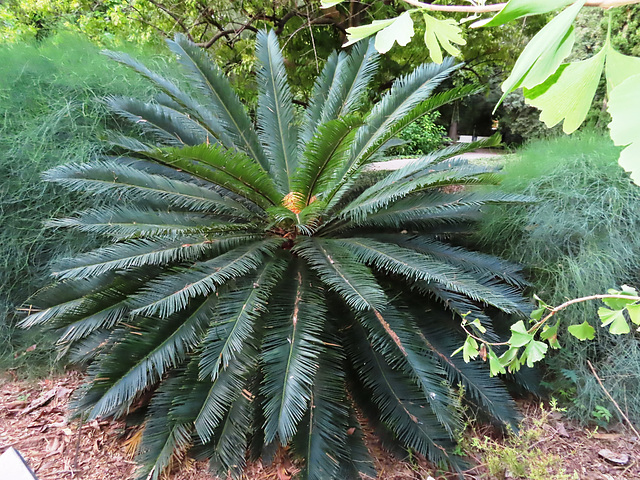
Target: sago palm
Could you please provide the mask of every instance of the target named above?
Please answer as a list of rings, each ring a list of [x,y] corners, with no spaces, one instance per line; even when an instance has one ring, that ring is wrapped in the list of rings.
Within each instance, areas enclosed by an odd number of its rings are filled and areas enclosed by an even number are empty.
[[[129,98],[109,98],[110,107],[142,128],[138,138],[120,135],[111,139],[121,155],[52,169],[45,178],[102,199],[96,208],[52,223],[109,237],[107,246],[61,261],[54,274],[58,281],[32,301],[40,310],[23,321],[24,326],[47,324],[61,330],[60,345],[73,361],[87,362],[91,379],[76,401],[78,410],[91,418],[146,413],[140,453],[141,477],[157,478],[173,461],[188,452],[210,459],[217,473],[239,477],[250,451],[269,459],[280,446],[303,459],[300,477],[318,480],[357,478],[360,473],[375,475],[359,423],[363,417],[387,440],[439,463],[456,465],[454,434],[460,423],[460,390],[466,400],[504,423],[512,421],[512,402],[500,379],[490,378],[482,363],[467,364],[450,354],[465,339],[459,329],[460,316],[470,313],[492,333],[492,312],[519,313],[525,306],[519,290],[522,280],[515,265],[453,245],[449,240],[466,231],[487,203],[521,201],[519,196],[480,192],[473,186],[495,180],[491,170],[452,158],[466,147],[455,146],[424,156],[395,171],[370,171],[371,162],[382,160],[385,150],[404,127],[435,108],[476,91],[473,85],[433,94],[435,88],[457,68],[452,61],[420,66],[412,74],[398,79],[367,115],[359,114],[378,61],[373,45],[356,45],[350,53],[332,54],[317,80],[305,113],[296,115],[281,53],[275,34],[260,32],[257,39],[257,83],[259,91],[256,127],[219,67],[205,53],[180,35],[168,43],[186,71],[191,90],[184,90],[125,55],[106,52],[153,82],[162,92],[152,104]]]

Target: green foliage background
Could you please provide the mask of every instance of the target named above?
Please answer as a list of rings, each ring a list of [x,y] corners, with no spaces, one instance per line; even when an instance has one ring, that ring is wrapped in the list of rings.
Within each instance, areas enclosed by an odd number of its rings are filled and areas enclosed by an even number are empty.
[[[558,305],[569,299],[605,292],[613,286],[627,284],[637,287],[640,283],[640,197],[640,190],[617,165],[618,150],[606,136],[592,132],[585,132],[572,136],[531,142],[506,165],[501,189],[536,196],[536,204],[508,209],[495,208],[485,217],[479,237],[494,252],[527,266],[533,282],[531,290],[551,305]],[[581,421],[594,421],[592,413],[599,404],[615,412],[586,364],[587,359],[592,362],[608,389],[630,417],[640,420],[640,342],[637,335],[614,336],[599,327],[596,302],[576,304],[559,314],[564,332],[560,336],[563,349],[548,358],[547,363],[555,379],[553,386],[570,401],[568,415]],[[598,331],[597,342],[581,342],[566,333],[566,326],[589,321]],[[504,239],[503,243],[494,242],[496,238]]]

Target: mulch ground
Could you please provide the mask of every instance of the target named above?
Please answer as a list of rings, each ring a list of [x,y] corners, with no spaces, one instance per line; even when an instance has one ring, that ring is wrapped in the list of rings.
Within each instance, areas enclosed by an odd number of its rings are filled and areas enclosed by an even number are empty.
[[[33,383],[4,380],[0,386],[0,454],[10,447],[17,448],[40,480],[81,479],[85,480],[128,479],[135,475],[135,431],[128,430],[122,422],[108,421],[94,421],[81,425],[68,417],[68,404],[72,393],[82,382],[82,376],[75,371],[66,375]],[[546,455],[554,455],[562,459],[562,466],[568,474],[575,472],[580,480],[640,480],[640,441],[621,430],[599,431],[587,430],[565,421],[556,413],[549,414],[530,404],[523,406],[525,418],[524,429],[534,425],[543,431],[529,448],[536,448]],[[455,477],[440,474],[424,460],[414,459],[410,464],[394,458],[382,450],[378,441],[369,436],[367,444],[376,462],[380,480],[437,480]],[[248,466],[247,480],[289,480],[297,467],[283,455],[278,457],[274,465],[265,466],[258,462]],[[208,472],[206,463],[187,460],[170,478],[174,480],[209,480],[213,478]],[[481,453],[471,454],[478,465],[464,474],[466,479],[488,479],[521,478],[506,470],[498,476],[490,476]],[[626,464],[618,466],[598,453],[606,449],[614,455],[629,457]],[[492,432],[479,430],[476,435],[489,436]],[[549,480],[556,473],[549,471]],[[495,439],[496,444],[505,440]]]

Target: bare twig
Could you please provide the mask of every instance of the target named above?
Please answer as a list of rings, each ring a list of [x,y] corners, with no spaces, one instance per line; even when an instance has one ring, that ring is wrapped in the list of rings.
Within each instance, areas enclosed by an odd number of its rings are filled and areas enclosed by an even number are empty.
[[[636,437],[636,442],[640,442],[640,433],[636,429],[629,419],[622,410],[618,404],[613,398],[603,384],[601,380],[597,374],[593,366],[589,360],[587,360],[587,363],[597,381],[606,395],[609,399],[614,405],[620,414],[634,433]]]

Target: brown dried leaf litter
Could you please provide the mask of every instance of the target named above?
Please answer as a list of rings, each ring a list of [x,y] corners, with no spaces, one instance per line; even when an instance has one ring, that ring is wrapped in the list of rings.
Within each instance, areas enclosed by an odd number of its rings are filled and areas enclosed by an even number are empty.
[[[75,371],[64,376],[42,380],[36,384],[23,382],[6,381],[0,385],[0,453],[12,446],[20,452],[40,480],[80,479],[84,480],[131,479],[135,471],[134,452],[139,439],[139,430],[127,429],[123,422],[107,420],[89,422],[80,426],[77,421],[68,422],[68,405],[72,392],[81,385],[83,376]],[[640,444],[623,433],[595,433],[551,417],[544,428],[548,431],[535,445],[548,455],[560,455],[566,472],[576,472],[580,480],[640,480]],[[410,464],[399,460],[384,451],[378,441],[371,435],[367,435],[367,444],[375,460],[380,480],[418,480],[454,478],[451,474],[442,475],[422,458],[414,458]],[[274,465],[265,466],[259,461],[248,466],[246,480],[289,480],[300,468],[289,460],[285,451],[278,453]],[[187,459],[169,478],[175,480],[208,480],[213,478],[207,469],[206,463]],[[623,466],[613,464],[597,454],[604,449],[629,457],[629,463]],[[477,458],[480,465],[464,474],[467,479],[493,479],[482,466],[482,458]],[[534,407],[527,407],[525,424],[539,414]]]

